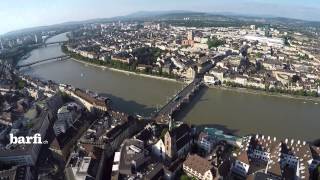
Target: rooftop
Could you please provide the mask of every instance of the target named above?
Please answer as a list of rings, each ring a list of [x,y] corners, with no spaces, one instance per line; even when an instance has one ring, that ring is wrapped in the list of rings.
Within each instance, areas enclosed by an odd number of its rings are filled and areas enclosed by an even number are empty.
[[[184,166],[187,166],[197,172],[203,175],[208,171],[213,170],[213,167],[210,162],[203,158],[195,154],[193,155],[189,154],[187,158],[184,162]]]

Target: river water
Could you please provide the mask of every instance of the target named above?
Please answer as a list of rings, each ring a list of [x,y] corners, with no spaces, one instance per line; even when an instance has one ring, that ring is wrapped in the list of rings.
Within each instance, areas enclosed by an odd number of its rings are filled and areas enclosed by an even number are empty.
[[[242,135],[253,133],[262,133],[266,135],[275,136],[282,138],[288,137],[293,138],[298,138],[302,140],[314,140],[320,138],[320,105],[307,101],[261,95],[242,93],[231,91],[204,88],[200,93],[196,95],[191,103],[178,115],[177,119],[182,120],[191,124],[206,125],[220,128],[227,131]],[[70,60],[56,62],[49,62],[22,69],[23,73],[46,80],[53,80],[60,83],[70,84],[76,87],[92,90],[107,95],[112,99],[113,105],[116,108],[132,114],[149,115],[162,105],[180,89],[184,86],[180,83],[137,76],[95,67]],[[21,64],[41,59],[58,56],[63,54],[59,45],[52,45],[47,47],[33,50],[29,58],[20,62]],[[52,42],[66,39],[65,33],[48,39],[48,42]]]

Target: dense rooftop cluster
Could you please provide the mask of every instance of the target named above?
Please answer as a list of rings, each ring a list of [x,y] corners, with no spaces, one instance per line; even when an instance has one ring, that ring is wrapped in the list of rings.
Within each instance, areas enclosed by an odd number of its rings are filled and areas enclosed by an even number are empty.
[[[72,40],[67,46],[69,53],[73,53],[76,58],[99,64],[131,71],[163,76],[180,78],[189,80],[195,78],[196,74],[205,73],[210,70],[204,77],[206,84],[221,84],[225,86],[244,87],[269,91],[308,96],[319,96],[319,53],[316,49],[316,43],[309,36],[283,28],[265,26],[219,27],[196,28],[192,27],[175,26],[162,22],[128,23],[120,23],[91,24],[73,32],[71,36]]]

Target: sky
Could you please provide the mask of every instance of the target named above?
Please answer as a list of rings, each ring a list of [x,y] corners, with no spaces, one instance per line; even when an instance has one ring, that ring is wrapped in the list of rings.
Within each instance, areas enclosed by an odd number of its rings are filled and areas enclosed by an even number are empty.
[[[15,30],[31,27],[55,24],[71,21],[87,20],[97,18],[104,18],[125,15],[139,11],[152,11],[175,10],[188,10],[192,11],[216,13],[227,12],[250,15],[270,15],[278,17],[286,17],[316,21],[320,21],[320,0],[0,0],[0,34]]]

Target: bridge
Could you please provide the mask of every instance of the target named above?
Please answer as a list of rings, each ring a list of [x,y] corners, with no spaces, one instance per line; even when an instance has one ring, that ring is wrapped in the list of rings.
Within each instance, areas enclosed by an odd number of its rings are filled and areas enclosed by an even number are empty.
[[[42,47],[46,47],[50,45],[56,45],[54,44],[58,45],[62,45],[66,42],[68,41],[57,41],[55,42],[47,42],[35,44],[29,45],[29,47],[38,48]]]
[[[49,45],[56,45],[54,44],[58,45],[62,45],[66,42],[68,41],[57,41],[53,42],[45,42],[38,45],[42,47],[47,47]]]
[[[195,80],[190,83],[175,96],[164,106],[157,112],[155,114],[152,118],[156,123],[161,124],[167,124],[170,120],[172,117],[173,113],[177,112],[181,107],[183,104],[187,104],[193,96],[200,88],[203,85],[202,78],[195,78]]]
[[[46,42],[42,44],[46,45],[50,45],[55,44],[61,45],[66,42],[68,41],[56,41],[54,42]]]
[[[202,80],[204,75],[209,69],[204,72],[199,74],[198,74],[196,78],[189,84],[176,95],[165,105],[151,117],[149,118],[159,124],[168,124],[174,113],[178,112],[182,107],[182,105],[187,104],[195,94],[202,86],[204,84]],[[211,63],[212,63],[214,67],[216,63],[222,60],[229,55],[226,54],[228,53],[221,53],[217,54],[212,58]]]
[[[45,59],[39,60],[25,64],[19,65],[15,67],[19,69],[20,68],[27,67],[40,63],[49,61],[60,60],[65,60],[70,58],[70,56],[66,55],[61,55],[63,56],[59,56]]]

